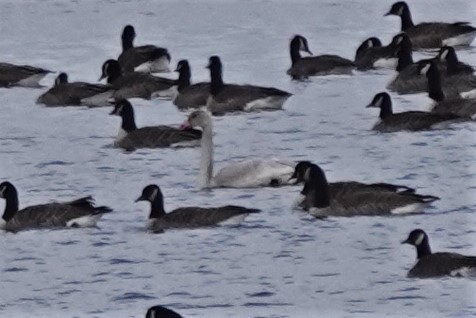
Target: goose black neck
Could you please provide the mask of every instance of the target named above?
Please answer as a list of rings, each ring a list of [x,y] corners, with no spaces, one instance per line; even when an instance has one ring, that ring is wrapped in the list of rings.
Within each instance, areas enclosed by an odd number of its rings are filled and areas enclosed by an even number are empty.
[[[392,105],[391,99],[390,99],[389,95],[384,95],[382,103],[380,106],[380,111],[379,118],[383,120],[393,114]]]
[[[19,208],[18,196],[16,191],[17,190],[13,188],[11,189],[10,189],[8,194],[5,197],[6,204],[4,210],[3,219],[7,222],[12,219],[18,210]]]
[[[159,194],[151,203],[151,211],[149,217],[149,219],[154,219],[159,218],[165,215],[166,214],[164,208],[163,199],[162,195]]]
[[[401,31],[405,31],[410,28],[413,27],[414,27],[414,22],[413,24],[411,13],[408,7],[409,6],[404,6],[401,16]]]
[[[434,100],[438,102],[442,101],[446,98],[442,90],[441,81],[441,76],[436,64],[433,64],[428,71],[427,75],[428,83],[428,89],[429,97]]]
[[[407,67],[412,64],[413,64],[412,52],[412,48],[410,43],[401,43],[401,45],[397,54],[398,60],[397,68],[397,72],[400,72]]]
[[[210,93],[213,95],[217,95],[222,89],[224,85],[222,77],[222,69],[221,65],[215,65],[211,67],[210,68],[210,74],[211,78],[210,89]]]
[[[119,65],[119,67],[116,68],[116,67],[110,69],[108,74],[107,81],[110,85],[111,84],[115,81],[122,76],[122,70]]]
[[[458,59],[455,53],[453,51],[453,54],[449,53],[446,59],[447,73],[448,76],[454,75],[458,73],[458,69],[459,63]]]
[[[307,191],[314,190],[313,197],[313,207],[320,208],[325,208],[330,206],[330,201],[329,188],[327,180],[325,175],[321,168],[316,166],[311,169],[309,177]]]
[[[127,51],[128,49],[133,48],[133,37],[126,36],[122,36],[122,46],[123,52]]]
[[[417,258],[419,259],[425,256],[430,255],[432,254],[429,242],[428,237],[425,236],[423,240],[420,245],[416,246],[417,252]]]
[[[187,87],[191,85],[191,72],[189,67],[183,66],[182,66],[179,71],[178,86],[177,88],[179,92],[180,91]]]
[[[292,62],[292,65],[295,65],[296,62],[301,59],[300,50],[300,43],[293,40],[293,41],[290,46],[290,54]]]
[[[122,122],[121,127],[124,131],[129,132],[133,131],[137,129],[137,127],[135,123],[134,112],[132,106],[128,105],[123,107],[121,115],[122,119]]]

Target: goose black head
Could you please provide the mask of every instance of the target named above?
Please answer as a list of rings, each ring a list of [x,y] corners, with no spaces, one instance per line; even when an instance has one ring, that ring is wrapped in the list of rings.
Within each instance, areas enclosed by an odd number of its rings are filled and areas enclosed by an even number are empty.
[[[409,244],[417,247],[421,245],[426,241],[428,241],[428,238],[426,233],[421,229],[416,229],[412,231],[411,231],[407,239],[401,242],[403,244]]]
[[[6,198],[12,195],[17,195],[17,193],[16,189],[13,185],[13,184],[7,181],[0,184],[0,198]]]
[[[175,312],[165,307],[157,305],[150,308],[148,310],[145,318],[182,318],[182,316]]]
[[[389,12],[386,13],[385,16],[394,15],[398,16],[402,16],[406,10],[409,10],[409,8],[406,2],[402,1],[401,1],[394,3],[389,11]]]
[[[175,72],[177,72],[181,73],[186,70],[190,71],[190,67],[189,64],[187,60],[180,60],[177,64],[177,66],[175,70]]]
[[[314,165],[309,161],[300,161],[295,167],[294,173],[292,175],[289,180],[293,180],[295,184],[301,183],[306,181],[306,176],[310,167]]]
[[[307,39],[303,36],[299,35],[295,35],[291,41],[290,45],[291,49],[291,50],[302,51],[312,55],[312,53],[309,48]]]
[[[368,108],[382,108],[382,106],[387,104],[390,103],[391,105],[391,99],[390,95],[386,92],[381,92],[377,94],[376,94],[372,100],[371,103],[366,106]]]
[[[453,61],[458,62],[458,59],[454,47],[448,46],[442,46],[437,56],[437,58],[441,61]]]
[[[143,189],[142,194],[134,201],[137,202],[142,201],[155,202],[158,198],[162,198],[162,194],[160,189],[159,186],[158,186],[154,184],[150,184]]]
[[[100,81],[105,78],[108,78],[108,82],[111,80],[113,80],[122,75],[122,69],[118,61],[116,60],[110,59],[103,63],[102,68],[102,73],[98,81]]]
[[[110,114],[111,115],[115,115],[123,117],[127,114],[128,115],[134,115],[133,107],[129,101],[125,99],[123,99],[115,101],[114,108]]]
[[[55,86],[68,83],[68,75],[65,73],[63,72],[59,74],[55,80]]]
[[[378,38],[374,37],[371,37],[362,42],[362,43],[358,48],[356,51],[356,59],[367,50],[374,47],[382,47],[382,43],[381,42]]]
[[[136,36],[135,30],[133,26],[131,25],[126,25],[123,30],[121,38],[123,39],[121,40],[127,40],[132,41]]]

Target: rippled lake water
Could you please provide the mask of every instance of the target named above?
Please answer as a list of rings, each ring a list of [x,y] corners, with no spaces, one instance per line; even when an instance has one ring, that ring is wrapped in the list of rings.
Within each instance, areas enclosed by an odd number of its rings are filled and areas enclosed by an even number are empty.
[[[224,64],[224,81],[274,86],[295,93],[281,112],[232,115],[215,119],[216,167],[240,158],[276,156],[293,160],[311,160],[323,166],[330,180],[388,181],[416,187],[419,192],[442,197],[426,214],[404,217],[330,218],[324,222],[292,211],[291,204],[301,188],[257,189],[197,191],[199,149],[140,150],[130,154],[110,147],[119,125],[119,119],[108,115],[111,109],[58,108],[48,109],[33,103],[42,90],[22,89],[1,89],[0,142],[1,179],[13,182],[19,190],[21,207],[53,200],[63,200],[93,194],[98,204],[111,206],[115,212],[104,216],[97,229],[31,231],[0,234],[0,317],[142,317],[149,306],[157,304],[167,305],[188,317],[476,317],[475,279],[409,279],[404,276],[415,260],[415,250],[399,244],[414,227],[425,228],[435,249],[476,255],[475,123],[461,123],[448,130],[413,133],[376,134],[370,130],[379,113],[365,108],[375,94],[383,90],[394,73],[388,70],[312,79],[306,83],[293,82],[284,74],[289,65],[288,42],[295,33],[306,36],[314,53],[335,53],[352,59],[359,42],[374,34],[387,43],[401,25],[396,17],[383,17],[393,1],[364,0],[274,1],[22,1],[4,0],[0,2],[1,61],[30,64],[68,73],[71,80],[96,81],[103,61],[120,53],[120,33],[125,23],[136,26],[138,44],[154,43],[169,48],[174,64],[183,57],[190,60],[194,81],[209,79],[205,66],[210,55],[219,54]],[[164,192],[166,209],[192,205],[213,206],[232,203],[262,209],[262,213],[250,216],[242,226],[167,232],[158,236],[143,231],[149,206],[132,203],[146,184],[158,183]],[[409,1],[415,21],[469,21],[476,26],[476,1],[433,1]],[[167,101],[134,101],[137,125],[178,124],[187,117]],[[393,97],[395,111],[429,108],[430,101],[425,94]],[[476,66],[476,48],[459,51],[460,59]],[[54,73],[42,82],[52,85]],[[430,53],[417,53],[418,58]]]

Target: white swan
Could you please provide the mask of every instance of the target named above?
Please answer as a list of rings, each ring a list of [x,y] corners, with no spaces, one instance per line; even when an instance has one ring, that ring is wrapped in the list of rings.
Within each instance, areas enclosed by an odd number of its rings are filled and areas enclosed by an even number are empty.
[[[270,186],[277,186],[295,183],[290,178],[294,171],[295,163],[277,159],[271,159],[267,160],[259,159],[248,160],[237,162],[223,168],[213,177],[213,138],[212,118],[206,111],[198,110],[190,114],[188,118],[181,127],[199,127],[203,130],[201,142],[200,182],[200,188],[224,187],[239,188]]]

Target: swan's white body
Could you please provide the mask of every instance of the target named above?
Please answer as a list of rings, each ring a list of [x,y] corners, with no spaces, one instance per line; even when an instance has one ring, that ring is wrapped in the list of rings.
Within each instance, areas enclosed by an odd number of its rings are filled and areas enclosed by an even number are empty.
[[[203,131],[201,142],[200,184],[201,188],[221,187],[240,188],[254,187],[273,186],[292,184],[294,183],[290,179],[294,171],[295,163],[277,159],[260,159],[246,160],[234,163],[221,169],[214,177],[213,174],[213,142],[212,121],[210,115],[203,111],[197,111],[190,115],[188,124],[191,126],[198,126],[202,127]],[[196,125],[193,120],[201,121]],[[195,120],[193,114],[198,114]]]

